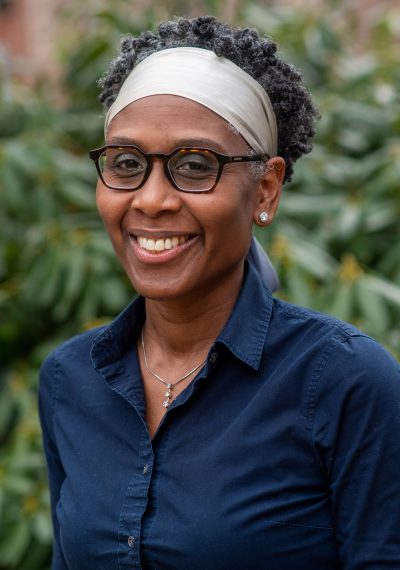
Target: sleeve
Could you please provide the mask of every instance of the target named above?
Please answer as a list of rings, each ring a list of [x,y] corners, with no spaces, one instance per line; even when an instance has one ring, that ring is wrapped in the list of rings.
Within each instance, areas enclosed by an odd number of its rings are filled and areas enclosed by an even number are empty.
[[[314,444],[329,486],[335,533],[342,570],[367,570],[400,569],[400,365],[377,343],[368,337],[358,336],[337,343],[326,362],[316,390],[316,402],[313,429]]]
[[[61,486],[65,477],[64,471],[57,447],[54,431],[54,418],[55,398],[59,380],[59,372],[54,354],[49,356],[45,361],[42,366],[40,374],[39,389],[39,414],[42,430],[43,446],[47,465],[51,504],[51,511],[53,527],[53,534],[54,538],[53,543],[52,570],[69,570],[61,548],[59,526],[56,511],[57,504],[60,494]]]

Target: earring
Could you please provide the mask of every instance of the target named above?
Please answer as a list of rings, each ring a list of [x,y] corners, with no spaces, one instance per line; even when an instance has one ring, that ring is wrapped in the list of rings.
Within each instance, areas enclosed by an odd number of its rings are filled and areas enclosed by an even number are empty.
[[[267,222],[269,218],[269,214],[267,212],[263,211],[259,214],[259,219],[262,224],[263,222],[263,224]]]

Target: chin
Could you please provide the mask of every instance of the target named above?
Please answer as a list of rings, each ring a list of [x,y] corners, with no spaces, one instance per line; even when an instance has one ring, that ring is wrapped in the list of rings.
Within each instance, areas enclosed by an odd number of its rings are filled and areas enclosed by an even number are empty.
[[[163,285],[162,282],[162,277],[159,275],[151,279],[145,280],[142,277],[138,279],[137,276],[129,276],[131,283],[136,292],[144,298],[158,301],[167,300],[171,300],[183,297],[187,294],[182,286],[182,283]]]

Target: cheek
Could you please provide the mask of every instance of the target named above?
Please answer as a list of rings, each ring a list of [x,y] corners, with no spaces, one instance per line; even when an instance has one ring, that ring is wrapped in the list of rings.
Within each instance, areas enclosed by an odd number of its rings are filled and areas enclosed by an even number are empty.
[[[107,190],[104,187],[100,180],[99,180],[97,184],[96,191],[96,204],[98,212],[104,223],[106,224],[106,220],[107,208],[106,206],[107,202],[107,193],[106,195]]]
[[[224,238],[221,243],[225,244],[234,243],[238,245],[242,242],[245,249],[250,240],[252,233],[253,220],[256,203],[256,190],[253,183],[251,184],[244,180],[241,185],[237,183],[221,188],[221,192],[215,195],[215,202],[207,207],[205,216],[206,236],[208,228],[212,234]]]
[[[121,195],[114,194],[100,182],[97,184],[96,195],[96,201],[97,209],[109,234],[113,237],[112,232],[120,227],[121,220],[126,209],[126,200],[123,200]]]
[[[256,202],[256,189],[254,183],[244,178],[239,182],[227,188],[228,199],[226,199],[224,204],[223,213],[226,224],[229,224],[230,229],[233,230],[243,231],[246,229],[251,229],[253,224],[253,218]]]

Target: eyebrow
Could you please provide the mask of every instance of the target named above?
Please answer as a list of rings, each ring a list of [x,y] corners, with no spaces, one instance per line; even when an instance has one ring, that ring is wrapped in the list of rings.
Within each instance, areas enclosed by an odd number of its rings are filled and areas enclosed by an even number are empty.
[[[206,138],[185,138],[181,139],[176,139],[172,141],[171,149],[182,147],[203,148],[209,148],[218,151],[222,153],[226,153],[226,149],[220,144],[214,140]],[[132,145],[142,147],[137,141],[128,137],[121,136],[115,137],[109,139],[105,144],[113,145],[111,144]],[[157,148],[155,152],[157,152]]]

